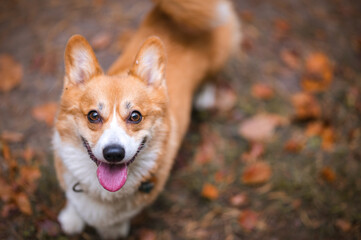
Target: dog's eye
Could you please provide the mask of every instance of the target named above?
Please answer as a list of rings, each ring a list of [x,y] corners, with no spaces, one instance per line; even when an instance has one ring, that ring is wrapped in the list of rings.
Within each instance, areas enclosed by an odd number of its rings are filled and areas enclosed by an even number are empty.
[[[97,111],[93,110],[89,112],[87,116],[89,122],[92,123],[99,123],[101,121],[101,117],[99,113]]]
[[[138,123],[142,120],[142,116],[140,112],[136,111],[133,111],[130,115],[128,119],[129,122],[137,124]]]

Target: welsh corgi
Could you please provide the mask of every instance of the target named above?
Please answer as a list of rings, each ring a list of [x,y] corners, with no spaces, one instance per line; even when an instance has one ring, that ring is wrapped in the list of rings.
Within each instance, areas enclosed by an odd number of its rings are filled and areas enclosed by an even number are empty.
[[[189,123],[193,94],[204,78],[220,69],[232,53],[237,50],[241,36],[239,23],[231,3],[227,0],[154,0],[155,5],[120,56],[106,73],[102,70],[90,45],[81,35],[75,35],[69,39],[65,52],[65,69],[64,86],[56,119],[53,140],[55,168],[60,185],[66,194],[67,202],[58,219],[64,232],[68,234],[81,233],[86,225],[94,227],[102,238],[109,239],[128,236],[130,226],[130,219],[155,200],[164,187],[174,160]]]

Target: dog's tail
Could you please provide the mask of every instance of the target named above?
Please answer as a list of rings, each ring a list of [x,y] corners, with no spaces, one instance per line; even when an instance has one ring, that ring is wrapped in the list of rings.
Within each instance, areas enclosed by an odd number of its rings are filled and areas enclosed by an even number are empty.
[[[177,23],[187,27],[195,31],[206,31],[223,24],[228,21],[228,15],[230,6],[230,2],[227,0],[153,0],[156,4],[162,11],[168,15]]]

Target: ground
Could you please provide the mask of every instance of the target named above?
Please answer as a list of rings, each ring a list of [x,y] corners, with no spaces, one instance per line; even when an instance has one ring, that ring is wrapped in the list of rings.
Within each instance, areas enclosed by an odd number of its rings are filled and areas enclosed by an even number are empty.
[[[133,220],[130,239],[361,239],[361,60],[361,2],[351,0],[280,0],[268,1],[236,0],[235,6],[242,23],[243,40],[235,58],[216,76],[211,77],[217,88],[217,103],[208,110],[193,110],[191,126],[180,150],[166,188],[155,203]],[[142,18],[152,5],[151,1],[82,0],[76,1],[48,0],[16,0],[0,2],[0,35],[1,77],[10,81],[8,88],[2,82],[0,88],[0,154],[0,208],[1,212],[0,239],[68,239],[60,230],[56,217],[64,202],[64,196],[56,182],[51,147],[52,122],[55,107],[61,92],[64,71],[63,54],[67,39],[74,34],[82,34],[92,43],[103,68],[107,69],[116,58]],[[89,228],[82,234],[69,239],[97,239],[95,231]]]

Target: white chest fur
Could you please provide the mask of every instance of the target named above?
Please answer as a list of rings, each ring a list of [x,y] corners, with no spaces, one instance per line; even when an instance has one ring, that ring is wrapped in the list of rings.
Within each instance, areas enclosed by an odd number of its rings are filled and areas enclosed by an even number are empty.
[[[156,161],[158,154],[158,147],[150,149],[146,147],[138,156],[136,160],[129,167],[129,172],[126,184],[118,192],[110,192],[106,190],[100,185],[96,175],[97,167],[95,163],[90,159],[83,145],[75,146],[61,140],[59,133],[55,132],[53,139],[53,143],[55,150],[68,170],[64,175],[64,180],[67,187],[66,194],[68,200],[71,207],[71,211],[66,208],[63,212],[70,211],[67,215],[76,214],[80,216],[83,221],[92,226],[103,229],[128,220],[139,212],[145,205],[134,205],[134,194],[138,190],[138,186],[142,179],[148,175],[151,169],[155,167]],[[77,182],[84,192],[74,192],[73,187]]]

